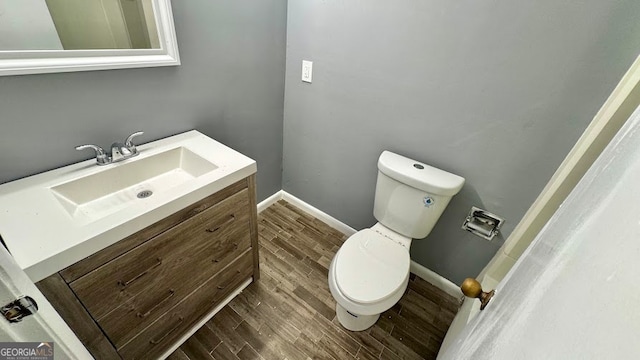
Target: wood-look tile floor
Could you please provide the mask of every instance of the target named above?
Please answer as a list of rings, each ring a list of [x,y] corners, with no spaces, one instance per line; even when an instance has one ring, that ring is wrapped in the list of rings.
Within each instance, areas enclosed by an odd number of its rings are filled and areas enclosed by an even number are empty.
[[[363,332],[350,332],[340,326],[335,315],[335,302],[329,291],[327,277],[330,262],[336,252],[347,237],[343,234],[285,202],[281,200],[259,214],[259,232],[261,279],[250,285],[176,351],[169,359],[268,359],[303,359],[434,359],[446,332],[459,306],[459,301],[412,274],[408,288],[399,303],[384,313],[373,327]]]

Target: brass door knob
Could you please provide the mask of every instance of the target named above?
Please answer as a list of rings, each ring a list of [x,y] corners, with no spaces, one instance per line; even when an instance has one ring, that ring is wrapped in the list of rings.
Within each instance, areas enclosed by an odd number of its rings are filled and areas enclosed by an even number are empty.
[[[483,291],[480,283],[476,279],[472,278],[466,278],[463,282],[461,286],[461,290],[465,296],[472,298],[477,298],[481,301],[481,305],[480,310],[484,310],[484,309],[491,299],[495,293],[495,290],[491,290],[490,292],[485,292]]]

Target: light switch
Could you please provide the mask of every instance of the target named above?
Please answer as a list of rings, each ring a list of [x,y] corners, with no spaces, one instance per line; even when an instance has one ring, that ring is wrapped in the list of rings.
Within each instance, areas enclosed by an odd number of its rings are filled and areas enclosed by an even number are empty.
[[[302,63],[302,81],[305,82],[311,83],[312,81],[312,68],[313,62],[311,61],[303,60]]]

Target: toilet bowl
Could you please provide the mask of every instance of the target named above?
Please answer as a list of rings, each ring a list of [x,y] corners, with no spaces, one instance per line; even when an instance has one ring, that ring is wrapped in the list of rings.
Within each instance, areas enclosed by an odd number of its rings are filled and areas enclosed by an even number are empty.
[[[464,178],[458,176],[385,150],[380,156],[378,162],[378,175],[375,194],[374,215],[378,222],[373,227],[361,230],[347,239],[331,261],[328,277],[329,288],[336,302],[336,314],[341,325],[350,331],[362,331],[372,326],[378,319],[381,313],[387,310],[400,300],[407,287],[409,278],[410,259],[409,250],[413,238],[422,239],[428,235],[453,196],[458,193],[464,183]]]
[[[362,331],[372,326],[377,320],[380,314],[393,306],[403,295],[408,285],[410,261],[409,250],[411,239],[394,233],[378,223],[374,227],[362,230],[351,236],[342,246],[332,260],[329,271],[329,287],[332,295],[337,302],[336,311],[339,322],[347,329],[353,331]]]

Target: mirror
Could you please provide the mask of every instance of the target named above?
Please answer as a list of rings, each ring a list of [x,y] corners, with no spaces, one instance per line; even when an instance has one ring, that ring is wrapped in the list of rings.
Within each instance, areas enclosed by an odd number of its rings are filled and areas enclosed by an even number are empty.
[[[76,71],[180,65],[170,0],[0,0],[0,75],[12,75]]]

